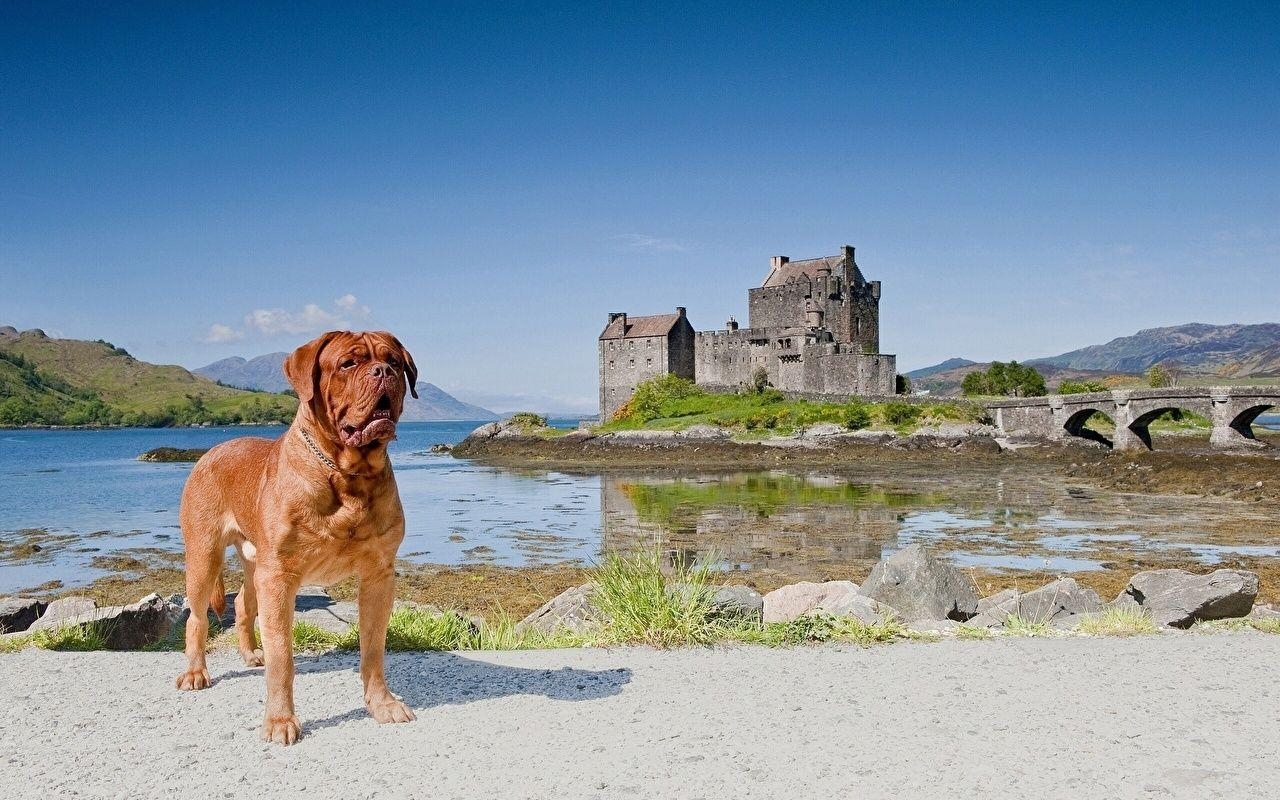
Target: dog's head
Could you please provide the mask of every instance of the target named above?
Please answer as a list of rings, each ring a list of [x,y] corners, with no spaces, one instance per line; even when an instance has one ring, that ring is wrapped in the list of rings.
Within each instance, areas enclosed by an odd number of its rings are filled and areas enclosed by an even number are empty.
[[[386,332],[358,332],[335,331],[324,334],[294,351],[285,361],[284,372],[297,394],[301,405],[310,409],[316,421],[340,446],[356,448],[383,446],[395,437],[396,425],[402,412],[406,390],[416,398],[417,369],[412,357],[396,337]]]

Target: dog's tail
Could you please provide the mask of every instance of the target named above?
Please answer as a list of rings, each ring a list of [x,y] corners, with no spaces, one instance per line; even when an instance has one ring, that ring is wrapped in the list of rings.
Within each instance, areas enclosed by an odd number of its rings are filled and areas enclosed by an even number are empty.
[[[219,570],[212,591],[212,595],[210,599],[210,605],[219,618],[225,614],[226,608],[226,596],[224,579],[221,570]]]

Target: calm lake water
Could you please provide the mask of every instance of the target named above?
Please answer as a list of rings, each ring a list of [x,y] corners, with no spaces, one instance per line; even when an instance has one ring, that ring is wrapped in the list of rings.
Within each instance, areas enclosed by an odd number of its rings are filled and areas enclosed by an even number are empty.
[[[1280,526],[1271,510],[1201,499],[1114,495],[1071,487],[1052,475],[1029,473],[1026,467],[932,470],[921,468],[859,473],[855,464],[840,472],[609,473],[604,475],[490,468],[427,452],[432,443],[457,443],[479,423],[405,423],[390,448],[408,522],[401,556],[413,561],[440,564],[487,563],[514,565],[597,560],[604,549],[657,548],[676,560],[716,558],[723,569],[761,571],[817,579],[866,568],[884,554],[914,542],[930,543],[960,563],[989,569],[1072,572],[1110,567],[1140,549],[1212,564],[1230,556],[1280,556]],[[135,429],[96,431],[0,431],[0,595],[58,579],[69,587],[89,582],[109,571],[94,559],[144,548],[180,553],[182,546],[176,511],[190,464],[150,464],[137,461],[137,455],[157,446],[208,447],[235,436],[280,436],[284,427],[194,429]],[[13,552],[23,542],[40,542],[39,552]]]

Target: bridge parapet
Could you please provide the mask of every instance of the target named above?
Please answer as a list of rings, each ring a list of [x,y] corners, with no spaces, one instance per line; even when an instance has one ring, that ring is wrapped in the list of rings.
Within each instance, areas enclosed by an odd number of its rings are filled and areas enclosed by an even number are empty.
[[[1121,450],[1152,449],[1148,425],[1165,412],[1172,410],[1189,410],[1212,421],[1211,445],[1218,447],[1263,446],[1255,439],[1252,429],[1253,421],[1269,408],[1280,406],[1280,386],[1234,386],[1156,389],[1134,389],[1082,394],[1002,399],[988,402],[986,406],[1003,432],[1039,436],[1055,440],[1073,436],[1094,439],[1102,438],[1084,425],[1097,412],[1109,416],[1115,424],[1115,438],[1111,446]]]

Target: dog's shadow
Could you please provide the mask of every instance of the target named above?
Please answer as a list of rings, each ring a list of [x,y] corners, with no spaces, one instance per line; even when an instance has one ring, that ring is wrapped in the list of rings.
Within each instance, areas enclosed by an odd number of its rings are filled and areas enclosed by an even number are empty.
[[[453,652],[414,652],[410,653],[388,653],[385,667],[388,683],[410,708],[420,710],[438,706],[463,704],[517,695],[541,695],[553,700],[570,701],[592,700],[618,695],[632,679],[631,669],[588,670],[566,667],[555,669],[534,669],[515,667],[475,660]],[[298,677],[321,672],[348,671],[353,673],[353,695],[360,697],[359,656],[354,653],[332,653],[316,657],[298,656],[294,662]],[[368,711],[361,705],[349,711],[321,719],[303,721],[306,729],[317,730],[368,717]],[[215,682],[263,675],[262,669],[242,669],[222,674]]]

